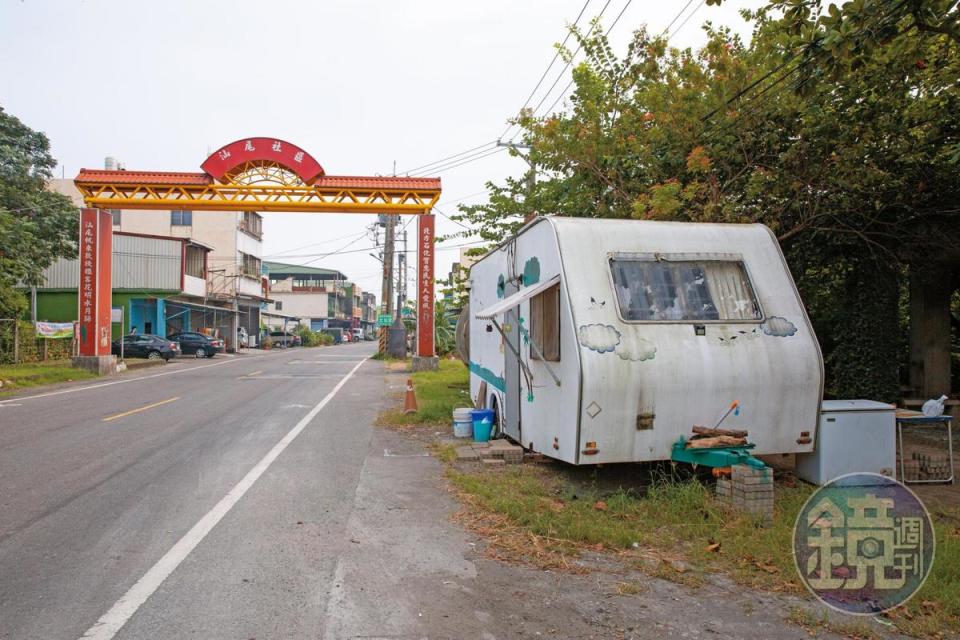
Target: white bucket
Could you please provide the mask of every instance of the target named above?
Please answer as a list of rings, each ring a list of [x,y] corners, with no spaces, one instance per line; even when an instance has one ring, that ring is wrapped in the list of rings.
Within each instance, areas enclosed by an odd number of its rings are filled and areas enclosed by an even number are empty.
[[[472,437],[473,433],[472,426],[472,409],[468,408],[458,408],[453,410],[453,426],[454,436],[458,438],[467,438]]]

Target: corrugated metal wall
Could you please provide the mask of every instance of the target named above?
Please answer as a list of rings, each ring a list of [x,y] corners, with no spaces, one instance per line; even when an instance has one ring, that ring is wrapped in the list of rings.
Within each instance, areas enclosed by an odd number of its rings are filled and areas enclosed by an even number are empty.
[[[179,291],[181,287],[181,275],[182,243],[176,240],[119,235],[113,235],[113,264],[112,283],[114,289],[147,289]],[[42,289],[76,289],[79,282],[79,260],[60,260],[44,271],[46,282]]]

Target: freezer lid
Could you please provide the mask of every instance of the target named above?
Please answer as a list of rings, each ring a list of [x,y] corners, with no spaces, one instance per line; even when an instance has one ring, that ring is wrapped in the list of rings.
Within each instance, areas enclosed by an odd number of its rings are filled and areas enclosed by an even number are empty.
[[[823,400],[821,406],[821,412],[825,413],[851,411],[861,412],[872,411],[892,411],[896,409],[895,405],[869,400],[858,399],[856,400]]]
[[[475,314],[475,317],[482,320],[491,319],[515,307],[524,301],[532,297],[556,284],[560,281],[560,275],[558,274],[544,281],[523,289],[481,310]]]

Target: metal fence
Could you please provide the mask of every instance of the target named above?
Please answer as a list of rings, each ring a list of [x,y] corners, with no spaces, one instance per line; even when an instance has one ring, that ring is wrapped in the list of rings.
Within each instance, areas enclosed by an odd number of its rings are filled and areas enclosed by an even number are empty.
[[[0,319],[0,364],[14,364],[38,362],[53,360],[67,359],[76,354],[77,344],[75,338],[50,339],[37,336],[31,323],[19,321],[12,319]]]

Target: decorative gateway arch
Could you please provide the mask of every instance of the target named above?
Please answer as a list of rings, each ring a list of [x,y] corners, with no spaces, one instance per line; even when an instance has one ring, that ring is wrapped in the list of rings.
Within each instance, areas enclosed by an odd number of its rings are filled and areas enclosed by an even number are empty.
[[[418,323],[416,356],[429,361],[417,365],[430,367],[434,361],[434,216],[431,212],[441,193],[440,178],[328,176],[321,165],[301,147],[277,138],[256,137],[237,140],[215,151],[201,165],[202,172],[172,172],[81,169],[74,181],[87,207],[81,212],[80,233],[81,270],[79,292],[80,358],[101,358],[110,354],[111,258],[111,224],[108,209],[330,213],[358,213],[418,216]]]

